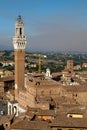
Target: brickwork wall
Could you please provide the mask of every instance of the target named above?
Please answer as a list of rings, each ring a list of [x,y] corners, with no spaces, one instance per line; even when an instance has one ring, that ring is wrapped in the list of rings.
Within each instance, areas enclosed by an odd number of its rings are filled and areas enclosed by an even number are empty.
[[[17,84],[19,89],[23,89],[24,85],[24,78],[25,64],[25,57],[24,59],[25,55],[25,54],[23,50],[15,50],[15,84]]]

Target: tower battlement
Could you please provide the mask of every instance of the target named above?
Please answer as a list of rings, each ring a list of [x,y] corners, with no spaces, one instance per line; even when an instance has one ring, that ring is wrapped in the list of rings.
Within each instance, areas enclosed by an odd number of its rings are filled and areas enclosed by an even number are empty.
[[[27,41],[26,43],[26,37],[24,36],[20,36],[22,37],[15,36],[13,39],[13,40],[14,49],[18,50],[16,49],[21,49],[25,50],[26,45]]]

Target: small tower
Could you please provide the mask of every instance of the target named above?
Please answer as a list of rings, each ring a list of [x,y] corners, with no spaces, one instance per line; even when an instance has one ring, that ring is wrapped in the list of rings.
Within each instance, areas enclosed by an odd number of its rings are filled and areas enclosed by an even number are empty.
[[[67,60],[67,68],[69,72],[72,72],[73,70],[73,60]]]
[[[48,67],[46,70],[45,78],[52,78],[51,74],[50,73],[50,69]]]
[[[15,26],[15,35],[13,39],[14,52],[15,60],[15,90],[20,90],[24,89],[24,81],[25,67],[25,52],[26,42],[26,38],[24,34],[24,24],[23,20],[22,20],[20,15],[19,15],[16,21]]]

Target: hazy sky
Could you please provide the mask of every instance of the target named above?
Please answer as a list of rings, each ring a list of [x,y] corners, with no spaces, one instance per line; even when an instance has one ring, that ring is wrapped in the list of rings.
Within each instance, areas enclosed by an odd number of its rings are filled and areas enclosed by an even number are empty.
[[[0,0],[0,50],[3,49],[13,49],[13,37],[15,34],[15,23],[16,19],[19,14],[21,15],[24,21],[25,25],[25,34],[27,37],[27,50],[30,51],[73,51],[71,50],[78,51],[83,51],[87,52],[87,0]]]

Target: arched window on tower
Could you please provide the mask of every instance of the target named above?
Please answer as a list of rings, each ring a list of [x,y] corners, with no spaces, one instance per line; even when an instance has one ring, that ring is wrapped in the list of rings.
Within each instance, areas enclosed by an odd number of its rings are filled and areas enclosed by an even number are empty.
[[[20,35],[22,35],[22,28],[20,28]]]

